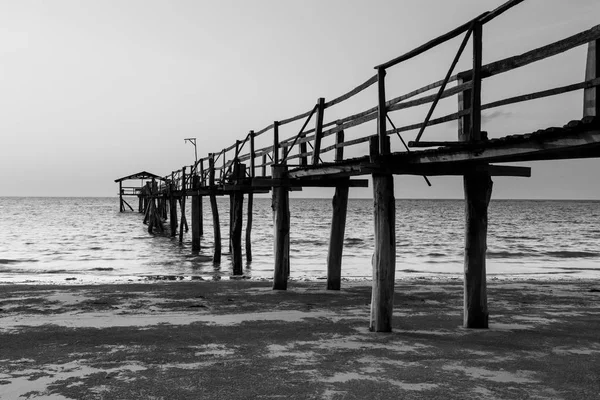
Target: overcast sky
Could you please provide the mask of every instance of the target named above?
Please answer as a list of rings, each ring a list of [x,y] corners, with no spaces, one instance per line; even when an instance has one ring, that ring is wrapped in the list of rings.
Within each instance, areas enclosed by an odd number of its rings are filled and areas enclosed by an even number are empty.
[[[188,1],[60,0],[0,0],[0,196],[115,196],[118,188],[113,179],[143,170],[163,175],[194,162],[194,149],[182,139],[197,136],[199,157],[219,151],[254,130],[311,109],[318,97],[335,98],[374,75],[374,66],[393,58],[501,4],[503,0],[251,0]],[[484,64],[559,40],[600,23],[599,0],[527,0],[484,27]],[[532,163],[533,178],[495,178],[494,198],[600,198],[599,160]],[[584,79],[586,49],[585,45],[559,56],[483,82],[483,102],[578,82]],[[486,112],[483,127],[492,138],[564,124],[582,116],[582,91]],[[443,78],[460,42],[460,38],[424,56],[388,70],[388,97],[401,94]],[[418,177],[397,177],[395,195],[399,198],[462,198],[462,181],[455,177],[434,177],[431,189]],[[326,110],[326,121],[376,105],[376,92],[369,89],[347,104]],[[456,122],[427,129],[423,140],[455,140]],[[428,109],[422,108],[391,114],[396,125],[420,122]],[[456,97],[441,103],[437,116],[456,111]],[[376,133],[374,122],[347,134],[360,135]],[[469,69],[471,47],[467,48],[458,69]],[[371,188],[350,190],[355,197],[370,197]],[[310,196],[328,195],[332,192],[309,190],[299,195]],[[298,127],[292,126],[282,134],[290,137]],[[415,137],[416,131],[403,135],[409,140]],[[271,138],[263,135],[264,146]]]

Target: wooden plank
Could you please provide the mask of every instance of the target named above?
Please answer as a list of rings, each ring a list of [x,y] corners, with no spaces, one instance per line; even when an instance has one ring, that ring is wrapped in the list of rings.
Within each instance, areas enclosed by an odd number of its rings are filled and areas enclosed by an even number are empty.
[[[396,256],[395,217],[395,204],[393,175],[383,175],[373,174],[373,184],[375,235],[375,245],[374,254],[372,260],[373,266],[372,298],[371,303],[370,330],[377,332],[392,332],[392,322]]]
[[[342,95],[324,104],[324,108],[328,108],[334,105],[342,102],[350,98],[366,89],[372,85],[377,82],[377,77],[378,76],[374,75],[362,84]]]
[[[274,275],[273,290],[286,290],[290,267],[289,262],[289,254],[290,250],[289,245],[290,223],[289,200],[288,188],[281,186],[274,186],[272,190],[272,199],[274,235]],[[280,179],[285,177],[287,166],[283,165],[276,165],[272,167],[272,175],[274,179]]]
[[[587,81],[600,78],[600,40],[596,40],[589,42],[588,47],[585,75],[586,82]],[[584,90],[584,104],[583,117],[592,116],[600,116],[600,88],[595,87]]]
[[[436,38],[402,55],[375,67],[376,70],[386,69],[402,62],[406,61],[423,53],[447,41],[452,39],[465,32],[470,28],[473,20],[472,20],[447,33]],[[481,18],[485,13],[475,18],[476,19]]]
[[[579,33],[545,46],[540,47],[524,53],[487,64],[482,67],[482,77],[485,78],[516,69],[558,54],[587,43],[593,40],[600,39],[600,24],[588,30]],[[459,78],[469,80],[472,74],[471,69],[457,74]]]
[[[479,19],[480,24],[485,24],[490,21],[499,16],[508,10],[517,5],[523,2],[525,0],[510,0],[505,3],[488,13],[487,13]]]
[[[316,109],[315,122],[315,126],[314,145],[311,164],[315,165],[319,162],[320,156],[321,144],[323,129],[323,122],[325,106],[325,99],[320,97],[317,101]]]

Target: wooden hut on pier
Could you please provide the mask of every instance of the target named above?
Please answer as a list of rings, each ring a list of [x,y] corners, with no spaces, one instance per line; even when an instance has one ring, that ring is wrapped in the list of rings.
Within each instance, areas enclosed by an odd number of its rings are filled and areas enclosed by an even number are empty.
[[[242,207],[244,195],[248,197],[248,230],[246,234],[246,255],[251,258],[250,239],[253,193],[271,191],[274,223],[274,289],[286,290],[290,268],[290,223],[289,190],[310,186],[335,188],[331,234],[327,264],[327,289],[340,289],[342,251],[349,187],[367,186],[367,180],[352,178],[371,175],[373,184],[375,243],[373,261],[373,282],[370,326],[372,330],[386,332],[392,330],[392,322],[396,264],[396,245],[394,175],[440,176],[449,175],[463,176],[465,201],[464,326],[468,328],[487,328],[486,255],[488,218],[488,206],[492,192],[492,176],[528,177],[532,173],[529,167],[503,165],[510,162],[600,157],[600,104],[598,100],[600,73],[598,49],[600,25],[531,51],[487,64],[482,63],[483,26],[524,0],[511,0],[494,10],[481,15],[453,30],[401,56],[375,67],[376,74],[357,87],[330,101],[320,98],[309,110],[294,117],[277,121],[258,131],[250,131],[245,138],[216,153],[210,153],[193,165],[163,178],[163,186],[152,185],[148,210],[151,222],[160,209],[152,200],[162,196],[180,199],[181,217],[185,218],[185,197],[192,196],[192,244],[196,248],[202,228],[197,221],[198,205],[204,196],[209,196],[214,220],[215,238],[214,261],[220,262],[220,234],[216,196],[229,195],[231,200],[231,245],[233,256],[234,274],[241,274],[242,242]],[[583,44],[589,47],[584,81],[482,104],[482,80],[552,57]],[[570,122],[559,128],[550,128],[531,133],[506,136],[506,132],[482,132],[481,111],[575,91],[583,91],[584,105],[583,119]],[[420,55],[460,35],[464,35],[456,55],[443,79],[391,99],[386,96],[386,76],[394,66]],[[344,118],[326,121],[326,110],[377,84],[378,100],[374,107]],[[421,141],[426,127],[458,120],[457,140]],[[424,122],[397,127],[391,118],[396,112],[429,103],[430,107]],[[440,99],[457,96],[457,112],[438,118],[431,118]],[[376,121],[375,134],[345,140],[345,131],[371,121]],[[472,68],[458,73],[453,72],[469,41],[472,46]],[[369,143],[369,153],[353,158],[344,158],[344,147]],[[282,126],[301,119],[305,120],[298,134],[282,139],[280,135]],[[269,132],[273,143],[259,149],[255,149],[255,139]],[[413,141],[405,141],[400,134],[409,131],[418,131]],[[176,226],[177,210],[171,208],[171,224]],[[335,137],[335,143],[325,146],[326,137]],[[306,129],[312,119],[315,128]]]

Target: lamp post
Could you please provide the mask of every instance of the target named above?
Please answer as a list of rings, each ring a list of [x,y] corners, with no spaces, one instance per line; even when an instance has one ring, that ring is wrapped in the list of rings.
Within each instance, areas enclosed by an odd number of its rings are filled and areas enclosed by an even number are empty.
[[[186,142],[190,142],[194,147],[195,155],[195,159],[194,170],[195,170],[197,163],[197,151],[196,142],[196,138],[185,138],[184,140],[184,144]]]

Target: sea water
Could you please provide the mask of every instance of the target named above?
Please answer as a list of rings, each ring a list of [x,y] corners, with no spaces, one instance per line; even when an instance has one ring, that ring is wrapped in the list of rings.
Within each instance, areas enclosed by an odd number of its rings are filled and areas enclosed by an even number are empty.
[[[225,279],[231,275],[232,267],[228,247],[229,225],[229,199],[219,198],[223,256],[221,264],[212,263],[213,229],[208,198],[203,201],[204,232],[200,251],[191,251],[191,232],[185,233],[183,243],[167,234],[148,234],[142,215],[136,212],[119,213],[118,198],[30,198],[0,197],[0,282],[30,283],[53,282],[85,283],[137,281],[161,277]],[[600,278],[600,201],[556,201],[492,200],[489,210],[487,269],[489,277]],[[397,241],[396,278],[419,277],[462,277],[464,246],[464,200],[396,200],[396,235]],[[291,199],[290,274],[292,279],[318,280],[326,278],[326,263],[332,210],[330,199]],[[371,260],[374,242],[373,225],[373,201],[368,199],[349,199],[343,255],[342,277],[346,279],[369,279],[372,274]],[[273,275],[273,232],[271,202],[269,198],[254,198],[252,237],[252,262],[244,262],[244,276],[255,279],[270,279]],[[245,233],[246,208],[243,215]]]

